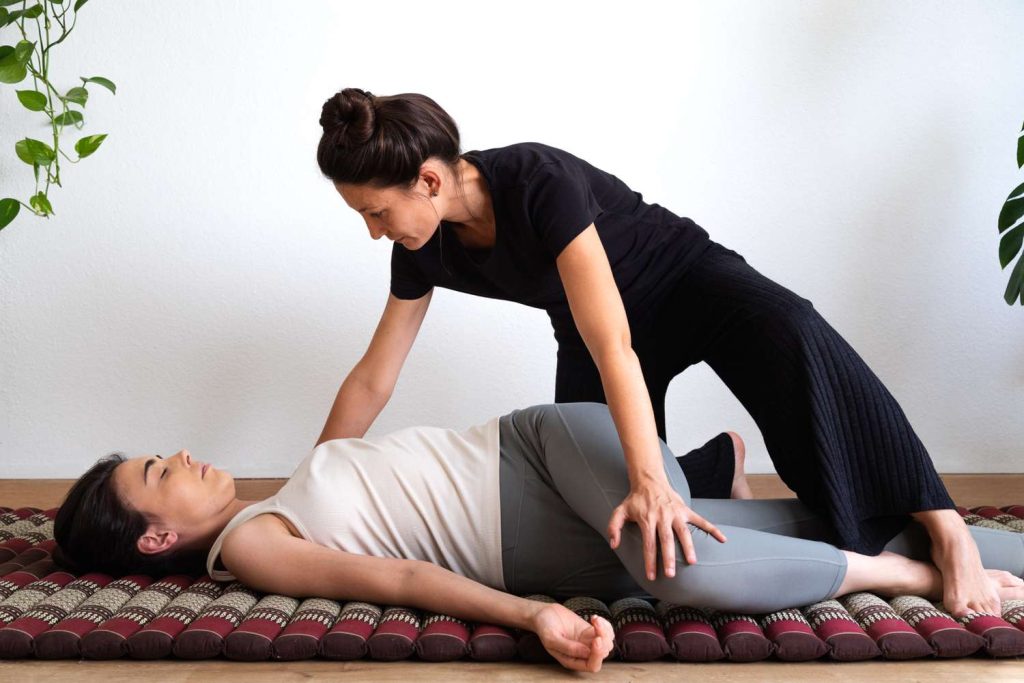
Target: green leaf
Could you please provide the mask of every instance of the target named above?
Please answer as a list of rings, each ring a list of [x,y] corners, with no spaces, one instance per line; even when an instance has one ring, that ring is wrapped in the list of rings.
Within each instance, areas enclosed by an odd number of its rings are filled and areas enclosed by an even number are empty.
[[[77,12],[88,0],[77,0],[74,7],[75,11]]]
[[[19,100],[26,108],[32,111],[41,111],[45,109],[47,102],[46,96],[44,94],[34,90],[20,90],[15,92]]]
[[[0,7],[0,27],[6,26],[8,22],[9,12],[7,9]]]
[[[1004,204],[1000,212],[998,220],[998,229],[1001,234],[1008,228],[1015,224],[1024,214],[1024,198],[1018,198],[1016,199],[1008,199]]]
[[[23,0],[0,0],[0,6],[7,6],[15,4],[21,4]]]
[[[84,107],[88,98],[88,92],[86,88],[82,87],[76,87],[69,89],[65,96],[66,100],[80,105]]]
[[[29,60],[27,56],[24,60],[22,56],[26,51],[25,45],[29,46],[29,52],[31,56],[33,44],[26,40],[22,40],[14,48],[7,44],[0,48],[0,83],[21,83],[29,73],[25,66],[25,62]]]
[[[7,83],[18,83],[26,77],[27,71],[25,64],[17,58],[17,51],[14,47],[8,46],[2,46],[0,49],[0,82]]]
[[[48,216],[49,215],[53,214],[52,207],[45,193],[41,191],[34,195],[30,198],[29,203],[36,211]]]
[[[73,125],[82,122],[84,117],[81,112],[74,110],[69,110],[53,118],[55,123],[62,126]]]
[[[1007,200],[1016,198],[1021,195],[1024,195],[1024,183],[1020,184],[1008,195]]]
[[[103,77],[79,77],[83,82],[83,84],[92,82],[104,87],[114,94],[116,94],[116,85],[108,79]]]
[[[1022,284],[1024,286],[1024,258],[1020,258],[1010,276],[1007,288],[1004,294],[1004,299],[1008,305],[1013,305],[1017,297],[1021,295]]]
[[[15,147],[17,156],[23,161],[28,164],[37,164],[41,166],[48,166],[56,157],[54,150],[47,144],[38,140],[26,138],[16,143]]]
[[[0,230],[10,224],[19,213],[21,206],[17,200],[9,198],[0,200]]]
[[[27,63],[31,56],[35,46],[34,42],[23,40],[18,42],[15,48],[14,59],[23,64]]]
[[[24,13],[25,18],[32,19],[36,18],[43,14],[44,10],[43,5],[37,4],[25,10]]]
[[[999,255],[1001,268],[1005,268],[1013,259],[1020,250],[1024,241],[1024,223],[1012,229],[1004,234],[1000,241],[999,250]]]
[[[108,134],[100,134],[98,135],[92,135],[81,138],[75,145],[75,149],[81,159],[95,152],[106,138]]]
[[[14,10],[8,12],[3,24],[1,26],[12,24],[16,21],[22,16],[23,12],[22,10]]]
[[[1022,133],[1018,139],[1017,154],[1017,158],[1018,168],[1024,168],[1024,129],[1022,129]],[[2,25],[1,21],[0,25]]]

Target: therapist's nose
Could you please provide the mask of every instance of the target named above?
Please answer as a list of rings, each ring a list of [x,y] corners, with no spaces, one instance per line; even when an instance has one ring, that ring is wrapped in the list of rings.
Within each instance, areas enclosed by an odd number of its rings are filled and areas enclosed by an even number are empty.
[[[371,224],[367,223],[368,230],[372,239],[377,240],[384,236],[385,232],[383,228],[379,227],[375,227]]]

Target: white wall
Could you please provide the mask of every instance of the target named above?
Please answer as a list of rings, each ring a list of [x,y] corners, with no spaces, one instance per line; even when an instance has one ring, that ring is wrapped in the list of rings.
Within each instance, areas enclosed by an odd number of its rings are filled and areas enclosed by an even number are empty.
[[[390,242],[373,240],[316,169],[317,117],[323,100],[344,86],[364,87],[378,94],[417,91],[434,97],[460,124],[466,150],[534,140],[562,147],[617,175],[645,196],[695,220],[758,269],[809,299],[861,354],[899,400],[942,472],[1023,472],[1024,310],[1001,302],[1007,274],[998,268],[996,217],[1006,194],[1022,180],[1013,158],[1024,109],[1020,46],[1024,7],[1020,2],[683,2],[677,3],[517,2],[508,10],[477,2],[192,2],[91,2],[83,10],[76,32],[53,55],[54,78],[69,88],[79,75],[106,75],[120,86],[116,98],[96,89],[88,105],[86,132],[111,134],[96,156],[64,170],[65,186],[50,195],[58,215],[46,222],[24,214],[0,234],[0,477],[74,477],[107,451],[170,454],[182,446],[239,476],[286,476],[313,443],[340,382],[364,349],[387,295]],[[515,408],[553,400],[554,345],[544,312],[439,290],[393,399],[372,429],[378,433],[417,423],[463,427]],[[751,472],[772,471],[753,421],[703,364],[678,377],[668,393],[669,444],[680,453],[729,427],[748,437]],[[32,173],[13,155],[13,142],[40,129],[5,85],[0,88],[0,196],[29,196]]]

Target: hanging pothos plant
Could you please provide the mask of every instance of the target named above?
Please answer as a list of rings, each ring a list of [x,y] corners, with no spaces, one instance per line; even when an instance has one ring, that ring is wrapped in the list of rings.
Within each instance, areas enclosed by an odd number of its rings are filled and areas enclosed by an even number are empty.
[[[1024,242],[1024,222],[1018,223],[1024,213],[1024,184],[1020,184],[1011,192],[1003,206],[998,219],[998,229],[1002,236],[999,246],[999,255],[1001,267],[1005,269],[1019,253]],[[1024,306],[1024,256],[1022,256],[1013,268],[1004,297],[1007,304],[1012,305],[1020,297],[1020,303]],[[1017,152],[1018,168],[1024,168],[1024,125],[1018,137]]]
[[[73,146],[78,158],[72,158],[61,147],[60,134],[68,125],[80,130],[84,124],[83,112],[90,95],[88,85],[95,84],[116,94],[116,85],[108,79],[100,76],[80,77],[81,84],[62,93],[50,81],[50,62],[53,48],[65,40],[74,28],[79,10],[89,0],[0,0],[0,30],[8,33],[13,26],[21,35],[15,45],[0,45],[0,83],[19,84],[31,76],[33,87],[15,90],[17,98],[26,109],[45,115],[50,129],[47,141],[27,137],[15,143],[15,153],[20,160],[32,167],[36,182],[35,193],[25,202],[12,198],[0,198],[0,230],[13,221],[23,207],[40,217],[47,217],[54,213],[49,196],[51,185],[61,186],[61,157],[73,164],[95,152],[107,136],[103,134],[81,136]]]

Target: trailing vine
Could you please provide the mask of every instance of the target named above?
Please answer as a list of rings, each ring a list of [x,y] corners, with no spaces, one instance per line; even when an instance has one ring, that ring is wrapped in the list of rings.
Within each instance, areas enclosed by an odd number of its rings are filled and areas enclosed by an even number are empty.
[[[20,40],[14,45],[0,45],[0,83],[17,84],[31,76],[32,88],[16,90],[17,100],[29,111],[42,113],[49,122],[50,134],[48,141],[25,137],[15,143],[15,153],[20,160],[32,167],[35,178],[35,192],[26,202],[11,198],[0,199],[0,230],[12,222],[23,207],[40,218],[55,214],[49,195],[52,185],[61,186],[61,159],[74,164],[96,152],[106,138],[107,134],[85,135],[76,141],[74,148],[77,158],[72,158],[61,148],[61,132],[69,125],[80,131],[84,125],[84,109],[90,96],[89,85],[100,86],[116,95],[116,84],[102,76],[80,77],[81,85],[70,88],[62,94],[50,79],[51,50],[65,40],[75,27],[79,11],[89,0],[0,0],[0,30],[14,25],[20,34]]]

